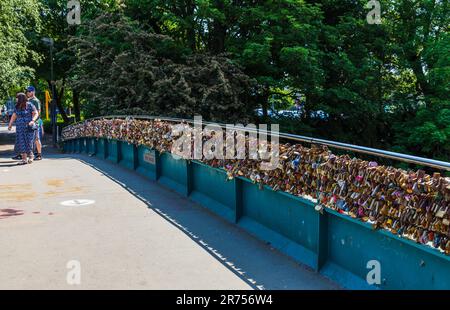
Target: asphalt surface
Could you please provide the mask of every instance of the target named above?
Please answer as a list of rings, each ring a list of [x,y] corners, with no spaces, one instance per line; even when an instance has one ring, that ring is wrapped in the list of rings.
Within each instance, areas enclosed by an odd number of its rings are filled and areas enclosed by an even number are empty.
[[[340,289],[336,284],[273,249],[268,245],[250,235],[240,228],[225,221],[193,202],[155,182],[150,181],[131,171],[114,164],[85,155],[67,154],[45,147],[44,160],[20,167],[11,159],[15,132],[8,132],[5,125],[0,126],[0,289],[237,289]]]

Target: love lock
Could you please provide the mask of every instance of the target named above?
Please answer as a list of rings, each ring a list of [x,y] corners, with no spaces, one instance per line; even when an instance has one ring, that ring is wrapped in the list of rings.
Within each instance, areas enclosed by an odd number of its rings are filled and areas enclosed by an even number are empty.
[[[315,206],[315,211],[316,211],[323,215],[324,213],[324,207],[321,205],[319,204]]]

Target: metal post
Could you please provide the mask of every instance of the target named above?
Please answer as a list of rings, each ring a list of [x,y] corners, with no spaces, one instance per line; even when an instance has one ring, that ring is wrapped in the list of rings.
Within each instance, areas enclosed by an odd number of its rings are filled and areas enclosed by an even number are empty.
[[[54,75],[53,56],[53,41],[50,47],[51,68],[51,76],[52,96],[51,106],[52,124],[52,135],[53,147],[55,147],[57,143],[57,138],[56,127],[57,123],[56,106],[56,100]]]
[[[52,137],[53,145],[55,147],[57,142],[56,123],[57,123],[56,110],[56,100],[55,102],[56,97],[54,75],[53,53],[54,42],[52,38],[42,38],[42,42],[50,47],[50,56],[51,70],[50,74],[51,74],[50,80],[52,96],[51,105],[50,110],[51,108]]]

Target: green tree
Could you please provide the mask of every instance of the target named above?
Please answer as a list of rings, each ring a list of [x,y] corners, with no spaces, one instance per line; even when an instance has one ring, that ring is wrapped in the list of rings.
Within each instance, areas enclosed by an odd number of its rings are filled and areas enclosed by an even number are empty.
[[[118,14],[101,16],[82,26],[79,35],[70,37],[69,44],[72,51],[77,53],[78,60],[72,70],[74,88],[83,89],[82,93],[89,101],[88,116],[116,113],[125,114],[142,114],[169,115],[185,117],[192,117],[198,113],[211,120],[241,119],[250,113],[246,98],[250,92],[251,81],[235,64],[223,57],[200,54],[189,55],[185,48],[168,36],[142,30],[136,22],[132,22]]]
[[[37,64],[40,59],[39,54],[30,48],[31,41],[33,37],[32,29],[35,33],[40,31],[39,4],[37,0],[1,0],[0,5],[0,98],[4,98],[11,94],[11,90],[19,86],[24,87],[34,76],[34,69],[26,63]]]
[[[48,48],[41,43],[41,37],[52,37],[55,41],[55,68],[60,110],[67,105],[62,98],[72,99],[77,120],[83,110],[88,115],[110,114],[110,112],[160,114],[188,117],[198,113],[211,120],[231,121],[251,118],[255,107],[262,107],[265,114],[270,107],[287,108],[299,97],[304,104],[302,119],[279,118],[273,121],[280,122],[284,130],[352,143],[392,149],[432,157],[449,159],[448,117],[450,73],[449,2],[436,0],[381,0],[382,24],[367,24],[367,0],[275,0],[269,1],[235,0],[87,0],[82,2],[82,26],[71,27],[66,24],[66,0],[26,0],[24,5],[16,0],[6,0],[1,3],[0,21],[2,45],[0,49],[0,90],[4,95],[10,89],[18,87],[33,77],[33,70],[38,81],[49,81],[49,66]],[[323,119],[315,117],[313,111],[324,110],[329,117]],[[40,60],[44,60],[40,66],[35,65]],[[13,23],[21,26],[12,29]],[[107,11],[113,15],[101,15]]]
[[[388,1],[386,17],[391,33],[391,42],[393,54],[396,59],[395,67],[397,72],[408,72],[411,77],[411,86],[408,91],[398,98],[401,102],[405,102],[395,115],[395,137],[396,149],[426,156],[450,160],[449,148],[450,142],[449,120],[448,116],[450,107],[449,93],[450,89],[450,3],[446,1],[414,1],[398,0],[396,1]],[[398,85],[394,90],[398,89]]]
[[[66,0],[39,0],[41,4],[40,14],[42,18],[42,31],[33,43],[33,49],[43,56],[44,60],[37,69],[37,77],[46,81],[49,90],[51,87],[51,80],[49,47],[43,44],[41,40],[42,37],[49,37],[53,39],[54,43],[54,77],[56,93],[56,103],[64,121],[68,122],[69,120],[65,112],[65,105],[64,100],[69,87],[68,82],[71,78],[68,74],[69,70],[77,60],[76,54],[68,51],[68,40],[71,35],[75,35],[79,26],[67,24],[67,17],[68,9]],[[119,1],[115,0],[85,0],[81,2],[82,9],[81,22],[85,23],[102,13],[119,9]],[[78,89],[73,89],[68,93],[72,94],[72,101],[76,119],[80,120],[80,101]]]

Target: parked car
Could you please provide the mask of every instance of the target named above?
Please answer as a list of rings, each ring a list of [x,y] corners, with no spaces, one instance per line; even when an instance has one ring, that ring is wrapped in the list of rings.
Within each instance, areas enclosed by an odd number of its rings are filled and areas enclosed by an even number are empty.
[[[295,118],[300,118],[302,114],[301,111],[300,111],[296,109],[291,109],[289,110],[282,110],[278,111],[278,115],[282,117]]]
[[[311,111],[310,113],[310,117],[313,118],[318,118],[323,120],[327,120],[329,118],[329,114],[326,112],[322,110],[319,110],[315,111]]]
[[[267,115],[270,117],[276,116],[277,114],[277,112],[269,108],[267,111]],[[261,108],[259,108],[255,110],[256,115],[259,116],[263,116],[263,109]]]
[[[299,119],[302,117],[303,111],[294,106],[289,109],[276,111],[271,109],[268,109],[268,116],[271,117],[279,117],[286,118]],[[329,114],[326,112],[322,110],[319,110],[315,111],[311,111],[310,114],[310,118],[317,119],[326,120],[329,118]],[[261,116],[263,115],[263,110],[264,109],[260,108],[255,110],[256,115]]]

